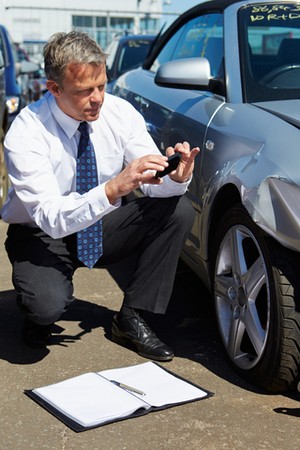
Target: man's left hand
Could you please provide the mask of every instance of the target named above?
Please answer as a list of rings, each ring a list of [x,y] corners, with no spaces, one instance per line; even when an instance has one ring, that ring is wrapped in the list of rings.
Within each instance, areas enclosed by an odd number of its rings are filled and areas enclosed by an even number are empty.
[[[166,153],[169,158],[172,155],[177,152],[181,153],[181,159],[178,166],[176,170],[170,173],[169,175],[172,180],[176,182],[181,183],[187,182],[190,178],[193,172],[194,168],[194,160],[196,156],[200,151],[200,147],[195,147],[190,151],[190,143],[186,142],[176,144],[175,147],[169,147],[166,149]]]

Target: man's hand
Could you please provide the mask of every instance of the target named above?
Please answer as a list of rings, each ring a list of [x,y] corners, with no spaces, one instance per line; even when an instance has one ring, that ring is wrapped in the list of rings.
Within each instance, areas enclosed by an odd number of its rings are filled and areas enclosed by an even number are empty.
[[[190,145],[187,141],[182,143],[177,143],[174,148],[169,146],[166,150],[167,156],[170,156],[176,152],[181,153],[182,157],[176,170],[170,173],[169,175],[172,180],[176,182],[181,183],[185,182],[189,180],[193,172],[194,168],[194,160],[196,156],[200,151],[199,147],[196,147],[190,150]]]
[[[198,146],[191,150],[188,142],[181,143],[177,143],[174,148],[169,146],[166,150],[167,156],[159,155],[157,154],[144,156],[133,161],[127,166],[114,178],[108,181],[105,186],[107,198],[108,198],[111,204],[113,204],[120,198],[132,192],[143,184],[159,184],[163,183],[163,179],[155,178],[156,172],[164,170],[168,165],[167,161],[168,157],[177,152],[181,153],[182,156],[177,169],[169,174],[170,178],[174,181],[180,183],[187,182],[190,178],[194,169],[194,159],[200,150]]]
[[[112,205],[117,201],[116,200],[132,192],[143,184],[160,184],[164,181],[155,178],[156,171],[162,171],[168,165],[166,156],[156,154],[154,155],[149,155],[136,159],[127,166],[114,178],[108,181],[105,187],[107,197]]]

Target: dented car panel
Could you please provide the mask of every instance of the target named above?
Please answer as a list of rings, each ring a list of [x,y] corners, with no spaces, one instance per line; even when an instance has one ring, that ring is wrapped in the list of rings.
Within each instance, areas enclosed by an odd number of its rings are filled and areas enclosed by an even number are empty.
[[[219,110],[212,120],[204,142],[203,163],[206,169],[202,181],[197,189],[204,189],[208,211],[212,207],[214,197],[223,184],[233,183],[239,190],[241,200],[255,222],[282,244],[296,251],[300,251],[300,197],[294,197],[299,194],[300,176],[299,166],[300,150],[299,129],[291,123],[288,116],[282,117],[282,113],[277,106],[275,115],[270,105],[267,111],[259,105],[249,105],[248,109],[227,104]],[[295,100],[293,105],[295,109],[294,122],[299,115],[300,107],[300,100]],[[203,254],[203,258],[209,258],[208,252],[210,248],[206,248],[207,253]],[[288,189],[294,201],[288,201]],[[214,152],[219,163],[212,161]],[[197,171],[195,175],[195,180],[202,171]],[[214,149],[207,150],[207,143]],[[281,202],[286,200],[286,205],[282,207]],[[266,135],[266,126],[271,132]],[[255,128],[250,125],[256,123]],[[220,169],[216,171],[217,164]]]

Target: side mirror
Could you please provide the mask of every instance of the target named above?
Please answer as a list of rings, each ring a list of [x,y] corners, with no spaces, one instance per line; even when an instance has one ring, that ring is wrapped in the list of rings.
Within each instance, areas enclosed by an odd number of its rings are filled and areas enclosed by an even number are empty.
[[[199,89],[208,88],[211,77],[210,70],[210,66],[208,60],[205,58],[187,58],[185,59],[178,59],[164,63],[159,67],[155,77],[155,83],[161,86],[185,89]]]
[[[155,83],[160,86],[164,87],[184,89],[202,90],[211,92],[225,96],[225,86],[223,77],[212,77],[211,73],[210,62],[205,58],[199,57],[197,58],[189,58],[170,61],[163,64],[158,68],[155,78]]]
[[[24,60],[20,62],[20,73],[22,74],[26,74],[35,72],[39,70],[39,65],[30,61],[29,61]]]
[[[210,65],[207,59],[199,57],[200,58],[189,58],[170,61],[163,64],[158,68],[155,78],[155,83],[160,86],[187,89],[196,89],[201,90],[205,89],[208,90],[211,79]]]

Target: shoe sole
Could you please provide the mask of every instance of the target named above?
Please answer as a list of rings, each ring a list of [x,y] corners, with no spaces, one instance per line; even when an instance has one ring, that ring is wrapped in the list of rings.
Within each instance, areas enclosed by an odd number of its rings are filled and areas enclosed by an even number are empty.
[[[165,362],[173,360],[174,354],[169,356],[156,356],[143,353],[138,350],[132,341],[131,341],[127,339],[116,335],[112,333],[112,341],[120,345],[136,352],[141,356],[150,359],[158,361],[163,361]]]

